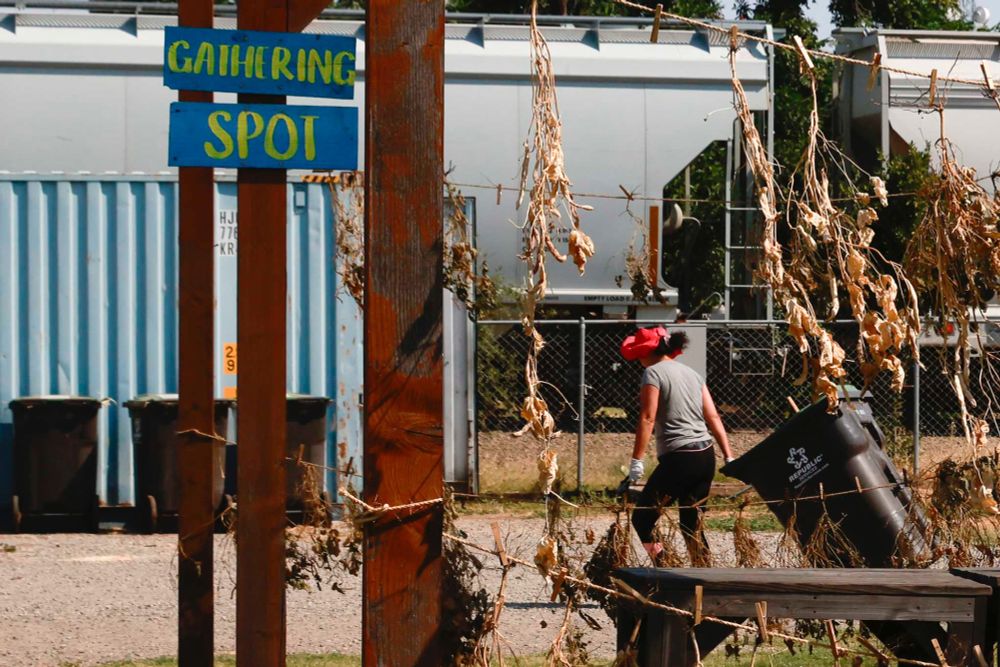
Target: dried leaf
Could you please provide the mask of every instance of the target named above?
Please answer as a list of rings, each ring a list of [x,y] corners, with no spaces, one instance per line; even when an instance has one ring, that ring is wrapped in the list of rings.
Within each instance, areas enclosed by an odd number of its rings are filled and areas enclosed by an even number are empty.
[[[540,453],[537,464],[539,472],[539,485],[543,494],[547,494],[551,493],[553,484],[556,480],[558,472],[557,454],[555,450],[549,449],[545,449]]]
[[[558,566],[558,544],[554,537],[547,535],[541,539],[537,546],[534,562],[542,576],[549,576]]]
[[[883,207],[888,206],[888,193],[884,181],[880,177],[872,176],[870,180],[871,184],[876,196]]]
[[[577,229],[573,229],[570,234],[569,239],[569,252],[573,259],[574,263],[578,268],[580,275],[584,274],[587,260],[594,255],[595,251],[594,244],[590,237],[581,230]]]

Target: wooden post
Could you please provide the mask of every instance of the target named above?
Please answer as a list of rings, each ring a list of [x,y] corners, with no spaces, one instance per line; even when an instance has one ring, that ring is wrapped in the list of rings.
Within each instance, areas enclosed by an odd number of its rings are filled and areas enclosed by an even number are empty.
[[[366,84],[365,257],[364,495],[367,502],[391,505],[441,497],[443,489],[442,262],[443,168],[444,3],[421,0],[370,0],[367,5],[365,80]],[[441,538],[444,508],[437,505],[401,518],[387,515],[367,526],[364,545],[363,602],[363,663],[367,665],[442,665],[440,631],[442,619]]]
[[[188,434],[179,439],[177,454],[178,486],[178,663],[180,667],[211,667],[214,660],[214,638],[213,537],[215,502],[213,495],[213,451],[217,443],[195,433],[214,434],[214,372],[213,337],[209,334],[214,328],[214,188],[212,168],[181,167],[179,171],[179,399],[178,428]],[[211,28],[213,23],[213,0],[180,0],[179,21],[181,26]],[[179,100],[190,102],[212,102],[213,94],[209,92],[180,91]]]
[[[286,233],[287,217],[285,169],[241,169],[238,173],[239,230],[237,323],[241,370],[238,381],[238,439],[237,654],[240,665],[285,666],[285,619],[286,431]],[[301,31],[326,5],[315,0],[240,0],[237,7],[237,27],[242,30],[275,31]],[[284,96],[239,94],[239,103],[284,104]]]

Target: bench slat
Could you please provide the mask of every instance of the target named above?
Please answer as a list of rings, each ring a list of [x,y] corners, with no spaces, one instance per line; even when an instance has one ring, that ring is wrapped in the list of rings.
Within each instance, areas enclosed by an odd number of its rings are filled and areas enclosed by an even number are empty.
[[[660,591],[679,590],[693,590],[695,585],[702,585],[707,593],[711,590],[724,590],[733,592],[776,593],[836,593],[860,595],[910,595],[952,597],[987,596],[993,591],[990,587],[939,570],[867,569],[786,569],[696,568],[634,568],[616,571],[618,576],[642,592],[654,587]]]

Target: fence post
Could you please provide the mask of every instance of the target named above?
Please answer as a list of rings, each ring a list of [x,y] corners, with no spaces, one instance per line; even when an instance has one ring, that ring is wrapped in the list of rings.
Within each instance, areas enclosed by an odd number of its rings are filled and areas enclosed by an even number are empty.
[[[578,453],[577,470],[578,478],[577,491],[582,492],[583,488],[584,466],[584,441],[586,381],[585,375],[586,355],[586,322],[582,316],[579,320],[579,385],[578,408]]]
[[[920,409],[920,364],[916,360],[913,365],[913,422],[912,426],[913,434],[913,467],[914,479],[918,475],[919,469],[920,433],[921,426]]]

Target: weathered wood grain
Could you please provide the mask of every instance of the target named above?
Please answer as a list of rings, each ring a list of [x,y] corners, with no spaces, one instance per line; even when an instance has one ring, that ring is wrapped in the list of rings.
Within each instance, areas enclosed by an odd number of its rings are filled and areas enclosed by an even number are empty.
[[[372,0],[367,4],[366,61],[365,361],[364,496],[369,503],[394,505],[441,497],[443,489],[443,447],[442,300],[444,3],[421,0]],[[401,518],[387,515],[367,526],[364,543],[363,606],[363,661],[365,665],[443,665],[440,627],[442,620],[442,549],[443,507],[436,506]]]

